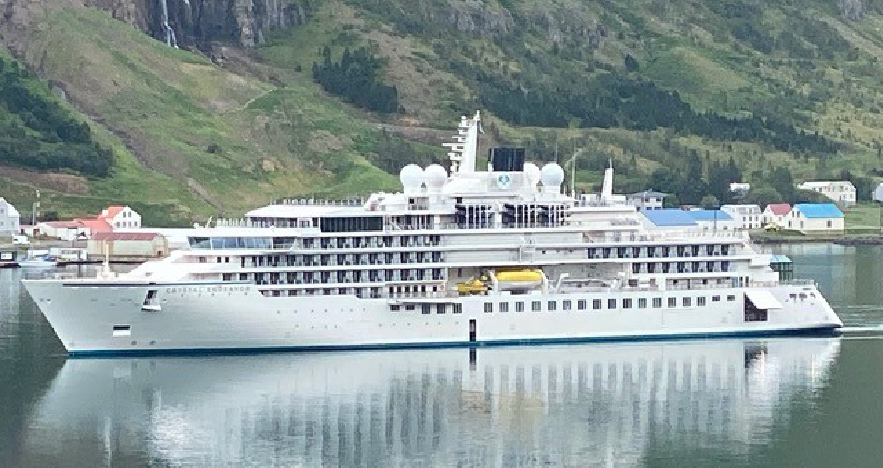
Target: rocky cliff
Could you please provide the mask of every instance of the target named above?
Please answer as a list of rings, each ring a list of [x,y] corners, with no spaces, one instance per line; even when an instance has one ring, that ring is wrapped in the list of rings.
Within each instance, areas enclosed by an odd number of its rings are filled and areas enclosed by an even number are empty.
[[[306,22],[311,10],[311,0],[84,0],[80,2],[73,0],[49,0],[43,1],[21,0],[0,0],[0,39],[15,51],[28,26],[48,8],[85,6],[104,10],[113,17],[159,40],[165,40],[167,31],[164,22],[167,11],[167,22],[175,36],[177,44],[183,48],[196,48],[209,53],[213,42],[224,42],[246,47],[252,47],[263,42],[266,32],[272,29],[297,26]]]

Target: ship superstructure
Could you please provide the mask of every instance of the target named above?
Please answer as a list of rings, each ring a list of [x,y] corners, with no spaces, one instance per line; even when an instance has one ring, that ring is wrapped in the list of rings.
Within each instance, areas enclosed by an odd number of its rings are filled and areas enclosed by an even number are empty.
[[[538,166],[525,160],[523,150],[504,148],[491,150],[487,170],[476,170],[481,117],[463,117],[450,148],[451,173],[440,165],[403,167],[400,174],[401,193],[377,193],[362,201],[287,200],[249,212],[244,220],[187,232],[187,247],[162,260],[145,263],[128,274],[91,279],[25,281],[28,289],[70,353],[137,352],[180,350],[281,349],[451,345],[815,332],[839,329],[840,321],[812,282],[780,282],[767,257],[754,251],[745,232],[735,231],[652,230],[645,227],[640,213],[613,194],[613,168],[607,169],[601,194],[577,197],[563,192],[564,171],[556,162]]]

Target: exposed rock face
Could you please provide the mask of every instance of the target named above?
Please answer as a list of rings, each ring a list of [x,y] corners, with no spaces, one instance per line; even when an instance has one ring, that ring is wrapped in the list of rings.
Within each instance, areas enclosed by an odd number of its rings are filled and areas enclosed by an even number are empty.
[[[488,5],[488,2],[477,0],[459,0],[450,2],[449,21],[458,31],[475,32],[491,35],[507,34],[514,26],[514,19],[509,11]]]
[[[84,5],[106,11],[112,16],[160,40],[164,39],[163,20],[163,2],[166,2],[170,25],[174,31],[179,45],[185,47],[193,47],[208,51],[213,41],[230,42],[247,48],[263,42],[265,32],[275,28],[297,26],[306,22],[310,14],[313,0],[45,0],[0,0],[0,39],[15,50],[15,38],[25,32],[31,21],[47,8]]]
[[[856,21],[861,20],[864,16],[864,8],[861,0],[837,0],[837,4],[843,16],[851,20]]]
[[[241,46],[250,47],[263,42],[265,32],[275,28],[281,28],[303,24],[307,20],[310,10],[310,0],[164,0],[168,2],[169,23],[177,35],[179,44],[204,48],[212,41],[232,42]],[[96,1],[143,2],[148,4],[148,20],[146,30],[140,23],[132,23],[154,37],[163,38],[162,21],[162,0],[98,0]]]

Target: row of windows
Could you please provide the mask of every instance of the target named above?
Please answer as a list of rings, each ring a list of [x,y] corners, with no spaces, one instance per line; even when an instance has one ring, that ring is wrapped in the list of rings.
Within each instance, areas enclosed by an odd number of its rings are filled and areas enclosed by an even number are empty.
[[[559,301],[551,300],[546,302],[546,311],[553,311],[560,310],[576,310],[588,310],[591,304],[591,310],[612,309],[620,308],[625,309],[637,308],[642,309],[647,308],[649,303],[652,308],[662,308],[663,298],[657,297],[653,298],[639,298],[635,299],[625,298],[620,300],[612,298],[606,300],[598,299],[593,299],[590,304],[588,300],[567,300]],[[680,298],[681,307],[693,307],[693,299],[695,299],[695,305],[701,307],[707,305],[709,299],[705,296],[693,297],[685,297]],[[505,313],[510,311],[510,302],[498,302],[496,306],[496,312]],[[530,310],[538,312],[543,310],[543,301],[530,301]],[[495,302],[484,302],[484,313],[495,313]],[[679,303],[678,297],[669,297],[667,301],[667,308],[677,308]],[[525,312],[527,302],[514,302],[514,312]],[[719,295],[710,296],[711,302],[720,302],[723,297]],[[726,295],[726,301],[736,301],[736,295]]]
[[[694,273],[717,272],[727,272],[731,270],[730,266],[730,262],[727,261],[713,262],[653,262],[649,263],[637,262],[632,264],[632,273]]]
[[[357,265],[379,265],[440,262],[444,262],[444,252],[396,252],[391,253],[347,254],[283,255],[251,256],[240,257],[239,261],[241,268],[256,267],[283,267]],[[216,263],[230,263],[230,257],[215,257]],[[200,257],[203,264],[206,257]]]
[[[724,256],[734,254],[734,250],[730,245],[722,244],[711,244],[707,245],[675,246],[631,247],[592,247],[587,250],[588,258],[599,259],[656,258],[671,258],[688,257],[711,256]]]
[[[344,248],[431,247],[441,245],[441,235],[402,235],[404,236],[338,237],[308,238],[282,237],[192,237],[188,238],[190,247],[194,249],[287,249],[291,248],[314,249],[335,249]]]
[[[289,297],[312,296],[354,295],[358,298],[368,298],[377,299],[382,297],[382,288],[370,287],[372,288],[335,288],[313,289],[293,289],[283,290],[279,289],[267,290],[260,290],[261,294],[265,297]]]
[[[294,272],[278,273],[274,272],[264,273],[222,273],[222,281],[253,281],[257,284],[313,284],[336,283],[353,283],[403,281],[421,281],[430,280],[439,281],[445,279],[444,270],[439,268],[429,269],[349,270],[313,272]]]

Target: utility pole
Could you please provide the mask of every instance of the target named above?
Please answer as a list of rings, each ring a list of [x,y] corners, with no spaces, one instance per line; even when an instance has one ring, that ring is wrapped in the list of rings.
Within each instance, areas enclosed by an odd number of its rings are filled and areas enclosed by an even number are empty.
[[[40,206],[40,191],[38,188],[36,191],[36,200],[32,206],[32,221],[31,225],[34,226],[36,225],[36,221],[38,217],[38,213]]]

